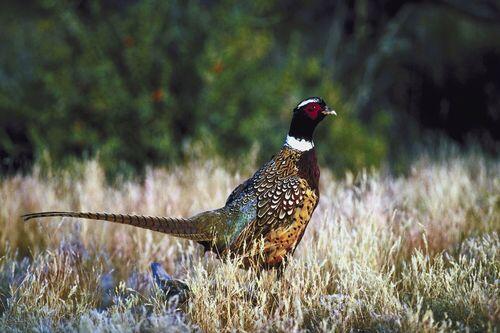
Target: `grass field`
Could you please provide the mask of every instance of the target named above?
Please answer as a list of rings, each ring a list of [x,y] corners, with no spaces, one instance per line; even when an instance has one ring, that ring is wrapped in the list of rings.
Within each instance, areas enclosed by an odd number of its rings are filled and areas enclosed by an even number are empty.
[[[396,176],[376,171],[336,178],[324,169],[321,181],[321,200],[306,233],[282,279],[277,281],[274,272],[260,275],[237,269],[234,263],[219,261],[209,254],[204,254],[198,245],[153,232],[110,223],[56,218],[23,223],[19,217],[22,213],[46,210],[73,210],[136,213],[149,215],[188,216],[204,210],[221,206],[232,189],[249,175],[252,167],[235,174],[216,161],[195,162],[183,167],[149,170],[142,181],[125,181],[113,186],[107,184],[98,163],[90,161],[71,171],[50,173],[36,169],[30,174],[10,177],[0,180],[0,331],[80,332],[249,331],[294,332],[301,331],[370,331],[393,332],[483,331],[498,332],[500,323],[500,162],[475,155],[417,159],[406,176]],[[187,282],[192,292],[190,300],[181,306],[167,301],[151,282],[149,264],[153,261],[161,262],[170,274]]]

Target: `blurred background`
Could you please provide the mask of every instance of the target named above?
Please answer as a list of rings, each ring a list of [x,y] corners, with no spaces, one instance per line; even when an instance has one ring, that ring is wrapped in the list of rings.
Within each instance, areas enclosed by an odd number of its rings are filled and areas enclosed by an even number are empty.
[[[476,149],[495,155],[500,152],[500,1],[494,0],[386,1],[382,0],[324,1],[144,1],[122,0],[94,1],[65,1],[49,0],[22,2],[3,0],[0,6],[0,173],[5,174],[27,170],[35,163],[45,161],[60,167],[87,158],[97,158],[110,176],[140,174],[147,165],[167,165],[195,158],[219,156],[233,161],[254,154],[259,162],[268,159],[282,144],[288,128],[292,109],[303,98],[314,95],[322,96],[339,114],[337,118],[324,122],[316,134],[321,163],[338,173],[373,166],[389,165],[394,171],[402,171],[415,153],[426,147],[432,148],[444,141],[463,149]]]

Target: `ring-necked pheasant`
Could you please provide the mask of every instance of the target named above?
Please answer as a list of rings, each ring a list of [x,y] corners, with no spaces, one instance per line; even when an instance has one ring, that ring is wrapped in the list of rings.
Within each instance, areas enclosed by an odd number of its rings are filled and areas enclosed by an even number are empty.
[[[226,254],[242,258],[243,267],[255,266],[264,269],[281,266],[287,254],[293,252],[300,241],[319,200],[319,191],[318,184],[320,173],[317,163],[312,137],[317,124],[328,115],[337,113],[328,107],[321,98],[311,97],[300,102],[294,110],[290,129],[283,146],[279,152],[250,178],[236,188],[229,196],[224,207],[215,210],[204,212],[189,218],[175,218],[102,213],[66,212],[46,212],[27,214],[22,216],[25,221],[33,218],[58,216],[110,221],[144,228],[199,242],[208,250],[212,250],[220,256]]]

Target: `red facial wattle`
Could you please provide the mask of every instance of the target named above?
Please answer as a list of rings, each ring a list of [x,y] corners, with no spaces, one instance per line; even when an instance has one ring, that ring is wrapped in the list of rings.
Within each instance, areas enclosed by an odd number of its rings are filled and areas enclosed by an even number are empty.
[[[321,109],[321,107],[319,104],[315,103],[311,103],[307,105],[306,106],[304,110],[307,115],[312,119],[315,120],[318,116]]]

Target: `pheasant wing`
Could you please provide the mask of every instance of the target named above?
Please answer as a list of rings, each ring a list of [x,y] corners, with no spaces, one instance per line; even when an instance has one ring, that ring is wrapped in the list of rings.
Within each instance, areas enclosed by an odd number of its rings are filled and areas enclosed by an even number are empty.
[[[286,227],[292,223],[295,208],[299,206],[303,199],[303,195],[296,165],[296,158],[291,151],[283,151],[278,155],[255,174],[251,179],[247,181],[250,185],[257,200],[257,211],[256,218],[250,222],[235,240],[231,246],[232,250],[236,252],[240,252],[243,246],[251,243],[267,235],[272,231],[280,227]]]

